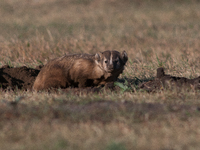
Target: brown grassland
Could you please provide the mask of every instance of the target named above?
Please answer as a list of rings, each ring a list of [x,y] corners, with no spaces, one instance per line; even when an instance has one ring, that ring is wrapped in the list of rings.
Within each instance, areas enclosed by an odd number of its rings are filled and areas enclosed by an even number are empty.
[[[187,89],[176,90],[162,89],[152,93],[137,90],[139,83],[153,79],[156,74],[156,69],[161,66],[165,68],[166,73],[176,76],[194,78],[200,76],[200,2],[196,0],[172,0],[166,1],[156,0],[43,0],[2,0],[0,4],[0,67],[7,65],[15,67],[25,66],[32,68],[45,63],[51,59],[65,54],[80,53],[93,53],[110,49],[121,51],[126,50],[129,58],[126,68],[120,78],[125,82],[117,92],[112,90],[104,89],[99,93],[94,92],[88,93],[80,90],[74,91],[69,89],[65,91],[41,92],[37,93],[30,90],[0,90],[0,149],[31,150],[57,149],[90,150],[129,150],[138,149],[142,150],[151,149],[165,150],[196,149],[200,148],[200,95],[199,90]],[[135,88],[134,92],[128,89]]]

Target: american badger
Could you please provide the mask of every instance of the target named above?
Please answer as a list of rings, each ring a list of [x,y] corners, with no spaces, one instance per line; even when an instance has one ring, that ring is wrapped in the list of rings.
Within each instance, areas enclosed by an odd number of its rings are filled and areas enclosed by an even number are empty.
[[[118,76],[123,72],[124,68],[125,65],[128,59],[127,53],[124,50],[121,54],[117,51],[113,50],[112,51],[108,50],[103,52],[97,53],[93,55],[85,54],[80,54],[66,55],[62,57],[54,59],[49,62],[42,68],[35,81],[33,87],[33,89],[38,91],[43,89],[54,88],[65,88],[70,86],[75,87],[80,87],[95,86],[103,84],[104,85],[109,82],[113,82],[117,80]]]

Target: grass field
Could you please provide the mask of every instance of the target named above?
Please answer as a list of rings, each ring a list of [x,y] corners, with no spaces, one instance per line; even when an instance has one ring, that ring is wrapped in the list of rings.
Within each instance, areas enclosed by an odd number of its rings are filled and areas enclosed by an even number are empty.
[[[0,2],[0,66],[7,65],[15,67],[22,66],[35,67],[41,64],[46,64],[48,60],[65,54],[78,53],[94,53],[108,49],[125,50],[128,54],[129,58],[126,68],[120,78],[131,82],[132,88],[137,88],[139,82],[147,81],[155,77],[157,68],[161,66],[165,68],[166,73],[176,76],[191,78],[200,76],[200,7],[199,0],[171,0],[167,1],[157,0],[63,0],[8,0]],[[199,91],[189,90],[163,90],[153,93],[149,93],[141,91],[129,92],[131,91],[122,92],[104,91],[100,93],[91,93],[87,94],[80,92],[76,94],[60,91],[49,93],[17,90],[13,91],[0,91],[0,130],[0,149],[26,149],[41,150],[47,149],[100,150],[128,150],[137,149],[144,150],[148,149],[169,150],[196,149],[200,148],[200,95]],[[16,109],[10,102],[19,100],[19,105]]]

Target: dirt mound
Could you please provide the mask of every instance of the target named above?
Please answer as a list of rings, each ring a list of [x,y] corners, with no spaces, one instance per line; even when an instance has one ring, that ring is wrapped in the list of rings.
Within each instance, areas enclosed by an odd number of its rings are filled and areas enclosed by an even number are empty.
[[[155,79],[141,84],[139,87],[140,89],[144,89],[145,91],[152,92],[161,89],[166,88],[171,89],[176,88],[181,89],[179,88],[194,89],[200,89],[200,76],[196,78],[192,79],[190,79],[183,77],[178,77],[169,75],[164,73],[164,68],[158,68],[157,71],[157,75]]]
[[[13,90],[17,88],[20,89],[31,89],[34,81],[39,72],[41,68],[39,65],[36,69],[28,68],[26,66],[13,68],[6,65],[1,68],[0,69],[0,84],[1,88],[6,89],[9,87],[10,88]]]

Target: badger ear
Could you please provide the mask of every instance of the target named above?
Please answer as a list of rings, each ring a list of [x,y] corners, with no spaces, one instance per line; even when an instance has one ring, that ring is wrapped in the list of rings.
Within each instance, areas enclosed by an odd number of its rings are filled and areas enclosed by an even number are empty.
[[[126,52],[124,50],[121,55],[122,57],[123,62],[126,63],[128,59],[128,56]]]
[[[101,53],[96,53],[95,56],[95,60],[99,62],[101,57]]]

